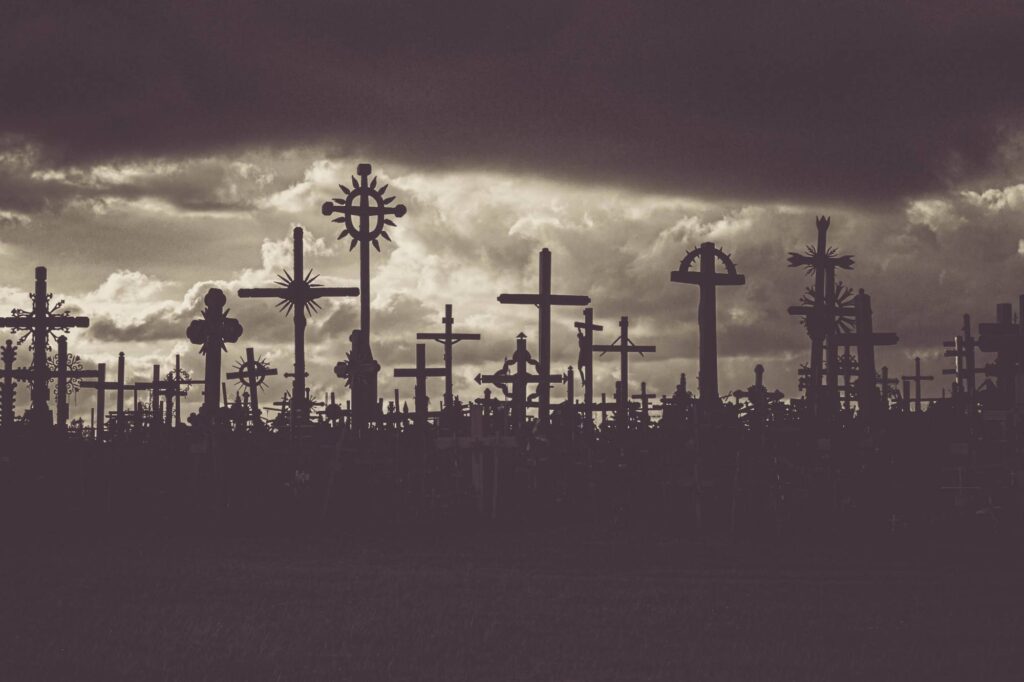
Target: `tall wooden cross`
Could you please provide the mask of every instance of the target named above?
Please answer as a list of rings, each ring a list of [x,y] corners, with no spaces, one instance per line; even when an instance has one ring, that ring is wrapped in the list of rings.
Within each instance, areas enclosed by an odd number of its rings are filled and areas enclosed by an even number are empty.
[[[326,287],[315,282],[320,275],[313,275],[312,270],[306,271],[304,267],[303,228],[297,225],[293,230],[293,272],[285,271],[279,276],[275,286],[264,288],[243,288],[238,291],[239,298],[279,298],[276,307],[286,315],[293,314],[294,338],[294,370],[292,374],[293,384],[291,395],[297,402],[292,409],[292,414],[301,421],[308,417],[307,406],[301,398],[305,395],[306,379],[308,375],[306,371],[304,336],[308,318],[321,309],[318,299],[329,297],[352,297],[360,295],[360,289],[353,287]]]
[[[228,317],[229,310],[224,308],[227,299],[222,290],[212,287],[203,299],[207,307],[202,312],[203,320],[192,320],[187,330],[187,337],[194,344],[201,346],[200,351],[205,357],[204,396],[203,413],[212,420],[218,409],[218,391],[221,378],[221,354],[226,351],[226,342],[235,343],[240,337],[243,330],[241,325],[236,319]]]
[[[31,405],[28,415],[30,423],[37,425],[51,425],[52,419],[48,405],[48,391],[47,353],[50,337],[60,330],[68,334],[71,328],[84,328],[89,326],[89,317],[73,316],[60,310],[64,304],[63,299],[51,305],[52,296],[47,289],[47,271],[45,267],[40,266],[35,269],[35,291],[30,296],[33,304],[31,310],[14,309],[11,317],[0,317],[0,328],[8,328],[16,332],[24,332],[18,342],[19,346],[26,338],[31,337],[31,349],[33,353],[33,360],[30,369],[32,374]]]
[[[827,247],[827,231],[830,226],[830,218],[825,216],[816,217],[817,237],[817,246],[807,246],[804,253],[789,252],[789,267],[804,267],[808,274],[813,274],[815,278],[814,287],[805,301],[808,305],[789,309],[789,314],[805,316],[808,333],[812,341],[810,364],[807,385],[807,397],[814,410],[818,408],[818,394],[821,388],[823,350],[828,339],[834,332],[834,320],[838,316],[836,294],[835,272],[837,268],[848,270],[854,266],[853,256],[838,256],[835,248]],[[829,359],[828,387],[834,393],[838,383],[838,375],[834,368],[839,355],[836,343],[828,343]]]
[[[876,379],[875,348],[879,346],[894,345],[899,342],[896,333],[874,333],[870,297],[862,288],[854,299],[856,326],[856,332],[835,335],[834,340],[841,345],[847,344],[856,346],[858,363],[857,399],[860,410],[870,417],[877,410],[879,397],[875,387]]]
[[[406,214],[406,207],[401,204],[391,205],[396,197],[386,197],[387,184],[378,187],[376,176],[369,180],[372,168],[370,163],[362,163],[357,166],[357,176],[351,176],[352,188],[339,185],[344,195],[322,204],[322,212],[326,217],[336,213],[341,214],[331,222],[343,224],[345,229],[339,234],[338,239],[350,238],[350,252],[358,244],[360,257],[360,328],[365,337],[366,348],[371,348],[370,290],[370,245],[380,252],[379,239],[391,240],[386,227],[395,227],[392,217],[400,218]],[[368,402],[374,406],[377,402],[377,377],[375,373],[367,387],[369,393]]]
[[[915,371],[914,375],[901,377],[907,381],[913,381],[914,385],[914,403],[916,412],[921,412],[921,382],[926,381],[933,380],[934,376],[926,376],[921,374],[921,361],[920,357],[915,357]],[[909,405],[909,396],[907,396],[908,402]]]
[[[600,352],[602,356],[609,352],[618,353],[620,361],[620,381],[622,388],[617,395],[617,415],[618,423],[624,427],[628,424],[629,380],[629,354],[634,353],[644,354],[656,352],[656,346],[636,346],[629,337],[629,321],[627,316],[621,316],[620,321],[620,335],[613,344],[591,346],[593,350]]]
[[[640,400],[641,410],[641,422],[643,426],[649,425],[650,421],[649,415],[650,411],[650,400],[657,397],[657,394],[652,393],[648,393],[647,389],[646,382],[641,382],[641,388],[640,393],[632,396],[632,398]]]
[[[678,270],[671,273],[671,282],[695,284],[699,286],[700,295],[698,313],[699,337],[699,389],[701,403],[707,406],[717,406],[719,402],[717,370],[716,291],[718,286],[734,286],[746,284],[744,276],[736,273],[736,268],[730,257],[709,241],[685,255]],[[723,273],[716,272],[716,264],[719,260],[727,270]],[[699,271],[691,271],[692,265],[699,260]]]
[[[429,410],[429,400],[427,392],[427,378],[432,377],[446,377],[446,371],[444,367],[436,368],[426,367],[426,343],[416,343],[416,366],[412,368],[396,368],[393,375],[397,378],[415,378],[415,418],[417,426],[421,428],[425,427]]]
[[[445,408],[450,407],[453,403],[453,363],[452,350],[454,345],[463,340],[481,340],[481,335],[477,333],[454,333],[453,328],[454,320],[452,312],[452,304],[445,304],[445,314],[441,321],[444,325],[444,332],[420,332],[415,336],[420,340],[433,340],[441,343],[444,349],[443,356],[445,375],[445,389],[443,401]]]
[[[584,318],[582,322],[575,322],[579,347],[579,354],[577,364],[583,385],[584,391],[584,428],[591,432],[594,427],[593,374],[593,331],[602,331],[604,326],[593,323],[593,308],[588,307],[583,310]]]
[[[502,294],[497,298],[500,304],[536,305],[539,312],[538,330],[539,334],[539,352],[538,375],[543,376],[550,376],[551,344],[551,306],[587,306],[590,302],[589,296],[552,294],[551,252],[545,247],[539,253],[539,285],[537,294]],[[538,422],[543,428],[549,424],[550,396],[550,383],[541,381],[538,387]]]
[[[527,339],[524,333],[517,335],[516,348],[511,360],[506,359],[501,370],[489,375],[478,374],[475,381],[479,384],[490,383],[498,386],[506,397],[512,397],[512,420],[517,430],[525,423],[527,402],[528,402],[527,389],[530,384],[538,384],[538,395],[540,391],[539,387],[552,383],[560,383],[563,379],[561,375],[543,374],[539,362],[533,359],[527,349]],[[537,368],[537,375],[529,372],[529,366]],[[516,371],[510,374],[509,369],[514,366]]]

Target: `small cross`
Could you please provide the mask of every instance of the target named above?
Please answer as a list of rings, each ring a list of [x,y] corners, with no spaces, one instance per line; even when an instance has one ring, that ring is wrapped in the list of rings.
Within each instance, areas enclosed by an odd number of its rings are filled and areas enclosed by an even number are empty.
[[[429,407],[429,399],[427,393],[427,378],[432,377],[446,377],[446,371],[445,367],[437,368],[429,368],[426,364],[426,344],[419,342],[416,346],[416,368],[403,368],[394,370],[394,377],[399,378],[415,378],[415,416],[417,425],[422,428],[426,425]]]

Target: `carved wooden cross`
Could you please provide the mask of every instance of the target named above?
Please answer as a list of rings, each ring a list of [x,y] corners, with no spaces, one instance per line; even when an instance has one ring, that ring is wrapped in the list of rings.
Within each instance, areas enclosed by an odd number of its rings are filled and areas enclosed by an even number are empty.
[[[49,345],[49,338],[58,331],[69,332],[71,328],[84,328],[89,326],[89,318],[82,316],[72,316],[65,312],[59,312],[63,305],[63,300],[51,305],[52,296],[47,289],[47,269],[41,266],[35,269],[35,291],[30,296],[33,305],[30,311],[14,309],[11,317],[0,317],[0,328],[8,328],[16,332],[24,332],[18,342],[19,346],[27,337],[31,337],[31,349],[33,353],[33,360],[30,369],[32,374],[31,405],[28,416],[30,423],[37,425],[50,425],[52,420],[48,404],[48,389],[47,352]]]
[[[439,333],[433,332],[417,332],[417,339],[424,340],[433,340],[441,343],[444,348],[443,355],[445,374],[445,389],[443,401],[446,408],[451,406],[453,402],[453,364],[452,349],[454,345],[463,340],[481,340],[481,335],[477,333],[455,333],[453,329],[454,319],[452,313],[452,304],[445,304],[445,314],[441,321],[444,325],[444,332]]]
[[[561,383],[563,376],[541,373],[540,363],[532,358],[527,349],[527,339],[524,333],[517,335],[516,350],[511,359],[506,359],[501,370],[493,374],[487,375],[478,374],[475,381],[479,384],[490,383],[498,386],[506,397],[512,398],[512,419],[516,429],[520,428],[525,422],[528,398],[527,391],[529,384],[547,385],[551,383]],[[537,368],[538,374],[533,374],[528,371],[530,366]],[[514,366],[516,371],[510,374],[509,369]]]
[[[915,357],[915,374],[910,376],[903,376],[902,378],[907,381],[913,381],[914,385],[914,403],[916,412],[921,412],[921,381],[933,380],[934,376],[926,376],[921,374],[921,361],[920,357]],[[909,396],[906,397],[909,405]]]
[[[297,225],[293,230],[293,268],[291,273],[286,271],[278,276],[277,286],[264,288],[243,288],[238,291],[239,298],[275,298],[280,299],[276,306],[287,315],[292,313],[294,326],[294,364],[292,396],[300,398],[305,395],[306,369],[304,336],[308,318],[321,309],[318,299],[328,297],[352,297],[360,295],[360,289],[353,287],[326,287],[315,282],[319,276],[304,270],[303,228]],[[291,413],[304,422],[308,406],[300,399]]]
[[[551,338],[551,306],[587,306],[590,302],[589,296],[552,294],[551,252],[545,247],[539,253],[539,285],[537,294],[501,294],[498,298],[499,303],[506,304],[536,305],[539,312],[538,328],[539,332],[539,355],[538,372],[540,376],[550,376]],[[550,383],[541,381],[538,387],[538,421],[543,428],[549,424],[550,395]]]
[[[187,330],[187,337],[194,344],[201,346],[200,353],[205,355],[204,400],[203,410],[211,420],[218,410],[218,391],[221,375],[221,355],[226,349],[225,343],[235,343],[240,337],[243,330],[241,325],[236,319],[227,317],[229,310],[224,308],[226,297],[221,289],[211,288],[203,299],[207,307],[202,312],[203,320],[192,320]]]
[[[427,378],[432,377],[446,377],[446,367],[432,368],[426,366],[426,344],[419,342],[416,346],[416,368],[402,368],[394,370],[394,377],[399,378],[415,378],[415,418],[417,425],[422,428],[426,425],[429,408],[429,400],[427,392]]]
[[[699,386],[700,398],[703,404],[717,406],[719,402],[717,368],[716,292],[717,286],[734,286],[746,284],[744,276],[736,273],[736,268],[730,257],[709,241],[685,255],[678,270],[671,273],[671,282],[695,284],[699,286],[700,297],[698,311],[699,339]],[[716,264],[719,260],[727,270],[723,273],[716,272]],[[691,271],[692,265],[699,260],[699,271]]]
[[[656,346],[636,346],[629,337],[629,321],[627,316],[621,316],[620,321],[620,335],[613,344],[591,346],[593,350],[600,352],[602,356],[609,352],[618,353],[620,361],[620,382],[623,390],[618,391],[617,399],[618,423],[624,427],[628,422],[629,354],[634,353],[644,354],[656,352]]]
[[[583,322],[575,322],[579,347],[579,354],[577,363],[584,389],[584,428],[591,432],[594,428],[593,377],[593,332],[603,330],[603,326],[593,323],[593,309],[588,307],[583,310],[584,318]]]
[[[875,347],[898,344],[898,336],[894,333],[876,333],[873,329],[872,314],[870,298],[862,288],[854,299],[856,323],[856,331],[851,333],[837,334],[834,338],[835,342],[841,345],[849,344],[857,347],[858,369],[857,395],[859,408],[869,416],[876,410],[879,396],[875,388],[875,383],[877,379],[875,361]]]

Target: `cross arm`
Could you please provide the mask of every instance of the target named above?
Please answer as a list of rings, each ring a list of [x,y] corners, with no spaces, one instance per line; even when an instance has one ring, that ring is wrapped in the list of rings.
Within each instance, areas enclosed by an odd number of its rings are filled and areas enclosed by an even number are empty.
[[[286,298],[288,295],[288,289],[284,287],[276,287],[274,288],[244,288],[238,290],[237,295],[241,298]]]
[[[833,337],[834,342],[840,345],[849,345],[854,346],[866,341],[875,346],[896,345],[899,340],[898,335],[894,333],[874,333],[869,337],[865,339],[864,335],[856,333],[835,334]]]
[[[426,377],[441,377],[446,376],[446,370],[443,368],[425,368],[421,370],[413,368],[400,368],[394,370],[394,377],[401,378],[417,378],[421,376]]]
[[[671,281],[676,283],[705,284],[712,284],[716,286],[735,285],[745,285],[745,276],[738,274],[734,275],[727,273],[714,273],[707,275],[693,271],[677,271],[671,272]]]
[[[620,344],[618,345],[596,345],[592,346],[592,351],[604,353],[610,352],[619,353],[624,352],[647,353],[652,353],[656,352],[656,346],[650,345],[626,345],[625,348]]]
[[[309,299],[324,297],[352,297],[359,296],[361,290],[357,287],[309,287]]]
[[[480,340],[482,335],[475,333],[456,333],[448,334],[441,332],[425,332],[421,333],[417,333],[416,338],[419,340],[432,340],[444,342],[447,341],[470,340]]]
[[[0,317],[0,328],[7,327],[20,327],[41,326],[49,328],[84,328],[88,327],[90,321],[88,317],[74,316],[62,316],[59,315],[41,318],[35,316],[23,317]]]

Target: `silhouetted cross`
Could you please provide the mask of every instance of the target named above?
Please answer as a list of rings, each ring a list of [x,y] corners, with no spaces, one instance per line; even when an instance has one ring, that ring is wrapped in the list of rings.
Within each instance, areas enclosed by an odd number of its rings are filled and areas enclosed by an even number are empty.
[[[416,347],[416,368],[402,368],[394,370],[394,377],[399,378],[415,378],[415,417],[417,425],[421,427],[426,425],[429,408],[429,399],[427,393],[427,378],[432,377],[446,377],[446,368],[431,368],[426,366],[426,344],[418,343]]]
[[[711,242],[705,242],[698,248],[687,253],[681,262],[678,270],[671,273],[671,282],[697,284],[700,294],[698,313],[699,335],[699,389],[701,401],[706,405],[719,405],[717,370],[716,292],[717,286],[733,286],[746,284],[744,276],[736,273],[736,268],[730,257],[719,249]],[[725,273],[716,272],[716,261],[721,261],[726,269]],[[699,258],[699,271],[691,271],[692,266]]]
[[[489,383],[499,386],[505,396],[512,398],[512,419],[516,428],[520,428],[525,421],[525,414],[528,398],[526,392],[529,384],[534,383],[544,386],[551,383],[560,383],[564,378],[560,375],[543,374],[540,370],[540,363],[533,359],[527,349],[525,334],[521,333],[517,336],[516,349],[511,360],[506,359],[501,370],[491,375],[477,375],[476,380],[477,384]],[[529,365],[538,368],[538,374],[531,374],[528,369]],[[513,365],[517,371],[513,374],[508,371]],[[511,392],[507,386],[512,386]]]
[[[854,299],[856,323],[856,332],[834,335],[834,342],[840,345],[853,345],[857,346],[858,372],[857,398],[861,410],[870,414],[876,405],[877,394],[875,390],[876,375],[875,360],[875,348],[879,346],[894,345],[899,342],[896,333],[876,333],[873,329],[872,314],[870,298],[862,288]]]
[[[205,355],[204,398],[203,409],[211,419],[218,409],[218,391],[221,374],[221,353],[226,351],[225,342],[235,343],[240,337],[243,330],[241,325],[236,319],[227,317],[229,310],[224,308],[226,297],[221,289],[211,288],[203,299],[207,306],[202,312],[203,320],[192,320],[187,330],[187,337],[194,344],[201,346],[200,353]]]
[[[97,389],[96,406],[97,420],[96,425],[96,439],[102,442],[105,429],[106,416],[105,395],[107,390],[117,390],[117,425],[123,424],[123,399],[126,386],[124,382],[124,369],[125,357],[122,351],[118,358],[118,364],[117,381],[108,382],[106,378],[106,363],[98,363],[97,368],[97,380],[82,382],[81,387]]]
[[[235,372],[226,373],[226,379],[237,381],[247,389],[249,397],[250,422],[254,428],[260,427],[264,424],[260,418],[260,412],[258,396],[258,392],[264,385],[267,377],[277,375],[278,371],[270,366],[266,361],[261,358],[257,359],[253,348],[247,346],[245,359],[237,364]]]
[[[593,429],[594,425],[593,413],[594,409],[593,396],[593,331],[603,331],[603,326],[593,323],[593,309],[588,307],[583,310],[584,318],[583,322],[575,322],[574,325],[577,330],[578,341],[579,345],[578,366],[584,389],[584,405],[585,427],[588,431]]]
[[[933,380],[934,376],[926,376],[921,374],[921,362],[920,357],[915,357],[915,374],[910,376],[903,376],[903,380],[913,381],[914,385],[914,397],[913,401],[915,405],[915,412],[921,412],[921,382]],[[909,396],[907,396],[908,401],[909,403]]]
[[[453,402],[453,364],[452,349],[454,345],[463,340],[481,340],[481,335],[477,333],[453,333],[453,325],[452,304],[445,304],[445,314],[441,321],[445,325],[443,333],[427,332],[417,332],[417,339],[424,340],[433,340],[442,344],[444,348],[443,355],[445,374],[445,384],[444,403],[445,407],[450,407]]]
[[[644,354],[656,352],[656,345],[642,346],[635,345],[629,337],[629,321],[627,316],[621,316],[620,321],[620,335],[612,344],[592,346],[592,350],[600,352],[602,356],[609,352],[618,353],[620,361],[620,382],[623,390],[618,391],[616,397],[619,423],[624,428],[628,421],[629,354],[634,353]]]
[[[640,393],[632,396],[632,398],[640,400],[642,425],[646,425],[649,424],[649,400],[657,397],[657,394],[647,392],[646,382],[641,382],[641,388]]]
[[[499,303],[508,304],[537,305],[539,313],[539,352],[538,373],[542,376],[550,376],[551,334],[551,306],[587,306],[590,302],[589,296],[552,294],[551,252],[545,247],[539,253],[539,285],[537,294],[501,294],[498,298]],[[541,426],[547,426],[549,422],[550,386],[549,382],[540,382],[538,389],[538,420]]]

